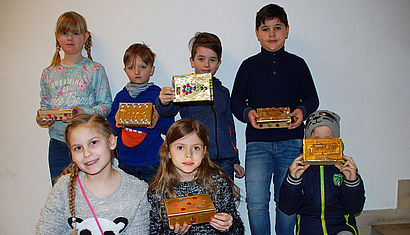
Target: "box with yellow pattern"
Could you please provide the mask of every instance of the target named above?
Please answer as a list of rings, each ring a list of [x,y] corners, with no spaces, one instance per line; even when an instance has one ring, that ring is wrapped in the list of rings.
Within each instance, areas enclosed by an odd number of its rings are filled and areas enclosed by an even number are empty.
[[[341,138],[304,138],[303,141],[303,161],[308,164],[313,165],[334,165],[339,163],[343,163],[343,149],[344,147]]]

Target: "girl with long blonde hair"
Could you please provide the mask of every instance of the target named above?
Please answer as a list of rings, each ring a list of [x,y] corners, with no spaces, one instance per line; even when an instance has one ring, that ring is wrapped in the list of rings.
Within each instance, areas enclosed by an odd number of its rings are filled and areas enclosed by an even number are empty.
[[[66,141],[72,157],[72,162],[63,172],[54,186],[41,213],[41,217],[37,226],[37,234],[82,234],[88,232],[87,234],[126,234],[132,235],[139,234],[147,234],[149,221],[149,206],[146,195],[148,187],[146,183],[124,172],[112,164],[116,142],[115,138],[109,124],[101,115],[79,114],[74,117],[67,126],[65,131]]]

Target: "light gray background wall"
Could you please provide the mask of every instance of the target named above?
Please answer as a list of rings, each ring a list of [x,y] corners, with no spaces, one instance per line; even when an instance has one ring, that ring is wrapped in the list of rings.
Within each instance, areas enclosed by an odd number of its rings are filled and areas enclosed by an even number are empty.
[[[128,82],[123,70],[122,57],[125,50],[133,42],[145,42],[157,53],[156,70],[153,81],[161,86],[170,85],[170,75],[193,72],[189,64],[188,41],[196,31],[208,31],[217,34],[223,42],[223,61],[217,75],[230,90],[240,62],[261,50],[254,32],[254,20],[256,12],[269,1],[208,0],[204,1],[183,0],[165,1],[139,1],[135,0],[101,1],[11,0],[0,2],[0,105],[2,112],[0,126],[0,200],[0,234],[32,234],[41,209],[50,189],[47,159],[48,134],[46,130],[37,126],[34,117],[39,105],[39,82],[42,69],[49,65],[55,49],[54,28],[58,16],[65,11],[74,10],[85,16],[94,38],[93,58],[104,65],[109,76],[113,96]],[[410,1],[406,0],[348,0],[340,1],[315,0],[311,1],[277,1],[287,11],[290,24],[290,32],[285,49],[304,58],[310,67],[320,98],[320,108],[334,110],[342,116],[342,135],[346,148],[345,154],[354,157],[365,183],[367,199],[365,209],[396,208],[397,179],[410,179],[408,148],[410,140],[409,113],[410,65]],[[239,151],[243,163],[245,150],[244,123],[236,122]],[[246,206],[243,200],[240,211],[247,225]],[[242,179],[235,182],[243,189],[244,183]]]

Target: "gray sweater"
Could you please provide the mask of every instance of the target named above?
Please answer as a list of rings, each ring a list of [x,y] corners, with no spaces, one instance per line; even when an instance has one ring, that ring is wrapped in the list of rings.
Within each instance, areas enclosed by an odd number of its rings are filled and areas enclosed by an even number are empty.
[[[79,174],[81,183],[93,209],[104,232],[111,231],[115,234],[119,234],[123,235],[148,234],[149,222],[149,205],[147,199],[147,184],[133,176],[127,174],[117,167],[112,167],[121,174],[121,186],[113,193],[103,198],[97,198],[88,190],[84,182],[85,173],[81,172]],[[37,226],[36,234],[71,234],[72,230],[71,223],[71,216],[69,208],[69,194],[68,189],[69,175],[64,175],[57,181],[48,197],[45,205],[41,212],[41,216]],[[88,230],[93,234],[101,234],[101,233],[77,182],[75,192],[75,210],[77,225],[77,233]]]

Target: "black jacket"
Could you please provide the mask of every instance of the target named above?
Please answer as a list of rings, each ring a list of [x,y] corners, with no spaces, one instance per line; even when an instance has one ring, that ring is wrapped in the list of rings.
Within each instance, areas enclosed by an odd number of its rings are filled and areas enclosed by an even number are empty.
[[[283,212],[289,215],[296,213],[298,218],[296,222],[298,234],[336,234],[341,231],[348,230],[354,234],[358,234],[358,232],[354,215],[362,211],[365,201],[365,194],[363,182],[359,174],[355,181],[349,181],[345,179],[343,174],[334,166],[310,166],[304,173],[300,179],[296,179],[290,176],[289,171],[283,182],[280,192],[279,207]]]

